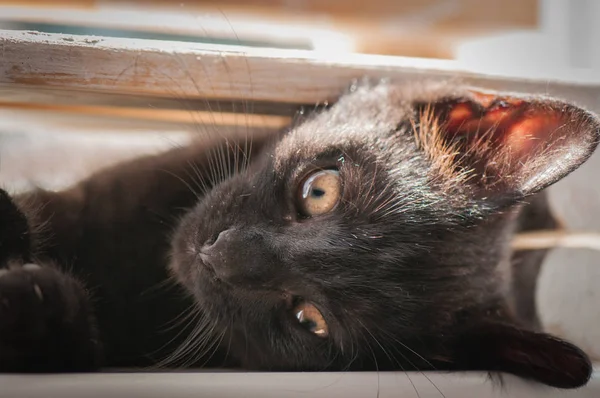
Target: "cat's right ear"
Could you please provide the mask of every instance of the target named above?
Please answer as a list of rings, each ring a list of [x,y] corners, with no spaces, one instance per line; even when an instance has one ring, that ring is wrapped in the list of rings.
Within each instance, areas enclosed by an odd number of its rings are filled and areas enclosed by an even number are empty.
[[[558,181],[582,165],[595,150],[600,138],[600,121],[592,113],[568,103],[548,98],[513,95],[470,89],[466,89],[462,94],[440,98],[436,100],[417,104],[417,111],[413,126],[418,144],[430,159],[438,179],[452,185],[469,187],[477,197],[495,201],[499,204],[513,202],[535,193]]]

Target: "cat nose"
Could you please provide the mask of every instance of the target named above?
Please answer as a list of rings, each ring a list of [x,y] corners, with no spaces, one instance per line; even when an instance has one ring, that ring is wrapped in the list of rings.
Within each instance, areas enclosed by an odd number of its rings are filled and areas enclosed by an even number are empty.
[[[227,251],[230,250],[230,246],[233,240],[234,240],[235,230],[231,229],[227,229],[220,232],[214,241],[207,241],[200,249],[200,258],[205,264],[212,268],[215,273],[218,277],[223,278],[227,276]]]
[[[222,231],[217,235],[216,239],[210,239],[205,242],[202,249],[203,249],[209,250],[207,251],[214,250],[227,242],[233,233],[235,231],[232,229],[226,229]]]
[[[223,229],[214,241],[208,241],[199,249],[199,257],[205,267],[212,270],[217,278],[225,282],[233,284],[260,285],[271,279],[279,263],[274,252],[267,242],[264,232],[249,228],[238,228]]]

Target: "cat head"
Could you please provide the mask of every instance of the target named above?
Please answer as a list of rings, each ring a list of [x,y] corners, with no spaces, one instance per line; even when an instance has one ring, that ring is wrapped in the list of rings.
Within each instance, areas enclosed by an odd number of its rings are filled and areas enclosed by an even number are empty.
[[[333,105],[321,111],[298,118],[297,123],[250,160],[248,167],[214,187],[181,222],[174,239],[172,269],[179,280],[189,289],[217,335],[227,334],[229,352],[249,368],[284,370],[374,369],[477,369],[509,372],[560,387],[575,387],[587,382],[591,369],[588,358],[577,347],[544,334],[529,332],[519,327],[506,308],[507,267],[510,257],[510,242],[520,202],[577,169],[593,152],[598,142],[599,122],[593,115],[573,105],[551,99],[486,92],[477,89],[440,84],[400,85],[364,82],[355,85]]]

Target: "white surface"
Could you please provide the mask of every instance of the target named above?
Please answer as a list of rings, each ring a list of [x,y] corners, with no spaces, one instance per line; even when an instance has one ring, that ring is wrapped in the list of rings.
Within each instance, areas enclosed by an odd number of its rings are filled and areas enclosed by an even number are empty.
[[[600,15],[600,1],[590,0],[541,0],[540,30],[520,31],[472,40],[458,46],[456,53],[457,63],[475,72],[487,74],[544,80],[565,79],[585,84],[592,84],[600,82],[600,47],[597,43],[600,38],[600,25],[596,22]]]
[[[505,376],[505,382],[503,386],[489,380],[486,375],[475,373],[466,374],[418,373],[414,372],[382,373],[223,373],[202,372],[198,373],[173,373],[167,374],[137,373],[121,374],[0,376],[0,398],[60,398],[83,397],[101,398],[140,397],[146,398],[255,397],[259,398],[282,397],[290,398],[327,397],[432,398],[486,398],[490,397],[515,398],[600,398],[600,373],[596,375],[587,387],[577,390],[558,390],[523,381],[511,376]]]

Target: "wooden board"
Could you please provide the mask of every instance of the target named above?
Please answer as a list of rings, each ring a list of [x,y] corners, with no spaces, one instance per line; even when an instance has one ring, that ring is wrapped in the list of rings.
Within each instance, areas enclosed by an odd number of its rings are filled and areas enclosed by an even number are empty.
[[[58,29],[61,33],[74,33],[71,31],[99,32],[100,35],[162,39],[178,41],[215,42],[283,48],[313,49],[312,38],[333,33],[326,30],[323,23],[315,22],[307,29],[306,21],[264,17],[237,13],[227,14],[214,9],[202,11],[191,11],[181,7],[153,7],[127,6],[79,7],[67,5],[43,4],[34,7],[25,5],[6,5],[0,0],[0,29],[26,29],[30,27],[45,28],[49,34]]]
[[[214,111],[199,111],[172,109],[162,109],[127,107],[117,107],[86,105],[64,105],[48,103],[36,103],[5,101],[0,100],[0,108],[53,112],[59,114],[79,113],[99,117],[107,117],[121,119],[148,120],[181,124],[221,126],[244,126],[250,128],[258,127],[272,129],[280,129],[289,124],[291,118],[283,116],[260,115],[245,113],[229,113]]]
[[[32,32],[0,31],[0,88],[9,87],[13,92],[21,88],[40,88],[58,90],[77,90],[91,92],[150,96],[183,100],[203,98],[238,101],[258,100],[277,103],[310,104],[334,99],[353,79],[365,76],[390,78],[401,81],[407,79],[450,79],[497,89],[549,93],[559,91],[568,98],[575,94],[585,106],[595,106],[600,90],[600,83],[588,84],[576,81],[535,81],[471,73],[456,62],[409,58],[254,48],[171,42],[46,34]],[[3,99],[10,100],[10,93]]]
[[[101,35],[112,36],[102,29],[116,29],[122,32],[136,32],[144,38],[149,34],[179,36],[161,39],[190,41],[189,37],[202,37],[210,41],[219,40],[274,46],[278,48],[296,48],[309,49],[321,47],[323,42],[337,40],[336,50],[345,48],[357,52],[364,53],[452,59],[458,44],[477,37],[522,29],[534,29],[538,27],[538,0],[506,0],[501,2],[490,0],[374,0],[367,3],[356,3],[338,0],[324,2],[312,0],[285,1],[281,0],[172,1],[154,0],[119,1],[105,0],[14,1],[0,0],[0,29],[3,22],[21,23],[21,29],[37,29],[31,26],[45,26],[49,33],[59,31],[56,27],[68,26],[75,30],[100,29]]]
[[[544,387],[532,382],[528,382],[511,375],[502,375],[502,386],[495,382],[484,372],[443,373],[439,372],[300,372],[294,373],[194,371],[177,373],[118,373],[50,375],[16,375],[0,376],[0,398],[82,398],[128,398],[133,397],[156,398],[191,398],[208,397],[231,398],[239,397],[256,398],[361,398],[370,397],[393,398],[462,398],[467,397],[490,398],[597,398],[600,394],[600,375],[596,372],[587,386],[577,390],[563,390]]]
[[[314,0],[187,0],[176,1],[166,0],[130,0],[126,2],[119,0],[0,0],[0,5],[6,5],[36,7],[64,7],[79,9],[97,9],[112,6],[136,6],[142,8],[160,7],[164,10],[217,11],[228,13],[243,13],[275,17],[292,16],[299,17],[314,16],[324,16],[338,18],[367,19],[392,21],[406,16],[414,19],[427,18],[439,27],[465,28],[480,27],[484,28],[513,26],[523,28],[536,27],[538,20],[539,0],[388,0],[372,0],[368,2],[350,2],[346,0],[330,0],[326,1]]]

